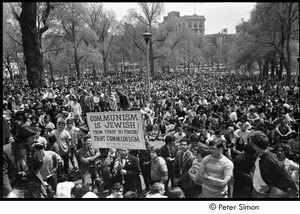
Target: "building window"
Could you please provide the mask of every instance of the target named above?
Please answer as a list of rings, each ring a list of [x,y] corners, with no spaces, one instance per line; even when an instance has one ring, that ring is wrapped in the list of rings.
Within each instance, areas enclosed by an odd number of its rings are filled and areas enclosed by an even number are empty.
[[[200,22],[199,27],[199,28],[203,28],[203,26]]]
[[[183,23],[183,27],[185,27],[185,23]]]
[[[194,28],[197,28],[197,22],[194,22]]]
[[[188,25],[188,27],[192,27],[192,24],[189,20]]]

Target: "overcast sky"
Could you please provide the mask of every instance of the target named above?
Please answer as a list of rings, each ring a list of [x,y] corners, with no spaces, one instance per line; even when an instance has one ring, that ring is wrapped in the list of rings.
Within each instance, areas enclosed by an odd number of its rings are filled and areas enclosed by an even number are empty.
[[[195,10],[196,15],[204,15],[206,19],[205,24],[205,34],[212,34],[220,32],[223,28],[228,28],[228,33],[232,34],[236,33],[235,27],[239,22],[242,18],[247,21],[249,19],[251,10],[254,8],[255,4],[254,2],[233,2],[225,3],[227,2],[209,3],[186,3],[176,2],[172,3],[168,2],[164,3],[165,7],[165,10],[162,17],[160,18],[160,22],[163,21],[163,17],[168,13],[172,11],[180,11],[180,16],[189,15],[193,15]],[[116,3],[112,2],[103,3],[105,9],[110,9],[115,11],[117,19],[120,21],[127,13],[129,8],[138,8],[136,1],[131,3],[120,2]]]

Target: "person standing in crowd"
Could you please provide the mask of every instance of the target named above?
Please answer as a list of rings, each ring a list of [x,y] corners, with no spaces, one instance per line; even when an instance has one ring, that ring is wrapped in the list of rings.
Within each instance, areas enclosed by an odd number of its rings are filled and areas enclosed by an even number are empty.
[[[112,91],[111,87],[109,90],[108,98],[109,106],[109,110],[112,111],[117,111],[117,104],[116,93]]]
[[[41,150],[44,154],[44,158],[43,156],[44,162],[41,168],[41,173],[43,180],[49,184],[50,185],[54,195],[55,195],[57,185],[58,181],[57,174],[57,170],[60,164],[62,164],[62,160],[60,156],[56,153],[52,151],[47,151],[45,150],[46,146],[46,144],[37,142],[36,145],[41,147]]]
[[[84,142],[83,138],[84,140],[84,137],[88,135],[89,131],[88,127],[85,125],[83,125],[79,127],[79,131],[77,136],[78,136],[77,145],[77,149],[78,151],[81,147],[82,148]]]
[[[228,159],[223,153],[225,147],[224,143],[220,142],[218,143],[213,140],[208,145],[211,154],[206,156],[202,161],[198,174],[203,177],[202,194],[202,198],[228,198],[229,195],[228,190],[228,186],[230,181],[233,176],[233,168],[234,166],[231,160]]]
[[[269,140],[265,133],[260,131],[256,131],[250,134],[250,143],[252,143],[254,148],[258,154],[258,155],[255,161],[254,169],[252,173],[253,189],[252,194],[252,198],[288,198],[293,196],[292,193],[296,191],[296,187],[290,175],[286,170],[283,164],[279,161],[277,159],[274,154],[270,152],[268,148]]]
[[[119,97],[120,103],[120,107],[121,111],[127,111],[129,108],[130,110],[131,104],[129,100],[128,97],[122,90],[118,90],[117,94]]]
[[[78,102],[76,97],[73,97],[71,104],[71,115],[74,119],[75,125],[77,125],[81,122],[83,121],[82,118],[82,109],[80,103]]]
[[[59,146],[57,142],[56,137],[54,134],[49,134],[48,138],[47,139],[47,144],[45,150],[48,151],[52,151],[58,154],[59,154]]]
[[[59,107],[57,103],[52,103],[52,108],[45,113],[48,114],[50,116],[50,120],[53,124],[57,124],[57,122],[58,118],[56,117],[58,114],[60,110],[59,111]]]
[[[100,153],[100,156],[95,163],[96,167],[96,169],[101,177],[103,178],[104,184],[105,185],[104,188],[109,190],[109,194],[111,193],[111,189],[113,185],[112,175],[111,170],[112,161],[110,156],[109,155],[109,149],[101,148],[99,149]]]
[[[146,140],[145,145],[146,143],[146,150],[139,150],[139,161],[140,167],[142,174],[145,186],[145,190],[143,191],[147,192],[150,190],[151,176],[151,162],[150,149],[150,145]]]
[[[157,155],[160,155],[160,151],[159,149],[152,146],[150,147],[151,166],[151,185],[152,185],[157,182],[164,184],[167,182],[168,178],[168,171],[166,161],[161,157]]]
[[[124,192],[126,192],[130,190],[136,192],[137,190],[137,184],[136,180],[140,173],[140,169],[138,159],[132,155],[129,154],[129,150],[127,149],[119,149],[119,152],[120,156],[115,158],[114,159],[112,165],[112,171],[114,183],[118,182],[123,184],[124,186]]]
[[[234,158],[234,181],[233,198],[251,198],[252,196],[252,192],[253,186],[250,174],[250,172],[254,165],[256,151],[254,150],[253,145],[249,143],[250,144],[245,144],[243,147],[243,152],[238,155]]]
[[[294,160],[298,160],[299,163],[300,150],[299,149],[299,133],[295,132],[294,133],[291,138],[288,142],[287,145],[291,148],[291,152]],[[298,126],[296,130],[300,129],[298,128]]]
[[[173,165],[177,151],[174,146],[175,142],[175,137],[171,135],[167,135],[165,138],[165,145],[160,148],[160,152],[161,156],[166,162],[167,163],[168,179],[165,184],[165,188],[167,192],[168,190],[169,181],[171,181],[171,186],[175,187],[174,180],[174,174]]]
[[[180,187],[184,192],[186,198],[191,198],[192,190],[192,181],[190,177],[188,172],[192,165],[194,160],[196,158],[188,148],[188,139],[184,138],[180,140],[180,151],[178,151],[175,157],[173,171],[174,169],[174,183],[175,185]]]
[[[38,136],[38,129],[34,127],[24,126],[18,132],[15,137],[15,141],[11,143],[7,144],[3,146],[3,190],[2,197],[7,198],[43,198],[47,197],[44,185],[43,179],[40,173],[41,166],[43,165],[43,160],[42,153],[34,148],[33,145]]]
[[[197,148],[193,154],[196,158],[193,162],[192,166],[191,167],[188,172],[191,179],[193,183],[192,184],[192,198],[198,198],[202,192],[202,188],[203,178],[197,175],[200,169],[203,158],[207,155],[208,155],[208,146],[204,144],[200,144]]]
[[[78,155],[79,167],[80,173],[82,177],[82,181],[84,185],[93,186],[94,184],[95,179],[99,178],[99,174],[97,170],[96,171],[95,163],[96,159],[100,157],[101,154],[95,149],[92,146],[92,141],[90,136],[89,135],[84,137],[84,144],[82,148],[78,150]]]
[[[50,121],[50,116],[47,114],[45,114],[42,119],[41,118],[40,124],[47,134],[48,136],[48,133],[52,133],[50,132],[55,129],[55,125],[51,122]]]
[[[69,158],[71,163],[73,167],[73,169],[77,169],[74,158],[77,157],[77,151],[78,137],[78,133],[80,129],[74,126],[74,122],[73,118],[70,118],[66,120],[67,125],[65,129],[66,130],[67,130],[71,136],[70,144],[69,149]]]
[[[59,147],[59,152],[58,154],[62,157],[64,165],[64,172],[69,175],[69,149],[71,138],[71,136],[69,132],[65,130],[66,123],[64,119],[60,118],[59,118],[57,122],[57,129],[53,130],[50,134],[54,134],[56,138],[56,141]]]
[[[91,112],[95,111],[94,110],[94,102],[92,98],[89,94],[87,90],[84,90],[83,93],[83,98],[81,98],[82,102],[80,104],[82,108],[82,117],[85,118],[86,118],[86,113]]]
[[[273,152],[275,152],[277,157],[280,162],[282,162],[286,170],[291,176],[296,185],[298,191],[299,193],[299,164],[295,163],[294,161],[287,158],[287,154],[288,156],[290,152],[290,150],[289,146],[283,143],[278,143],[280,144],[276,144],[274,149]],[[299,159],[298,160],[299,162]]]

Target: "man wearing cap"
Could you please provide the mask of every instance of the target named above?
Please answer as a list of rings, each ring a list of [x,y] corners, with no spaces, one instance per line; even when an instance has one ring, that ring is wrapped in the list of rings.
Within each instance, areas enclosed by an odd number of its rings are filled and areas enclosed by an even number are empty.
[[[43,184],[43,179],[40,173],[40,169],[43,163],[43,159],[41,153],[37,152],[33,145],[35,141],[38,137],[38,128],[26,126],[21,128],[19,132],[16,134],[15,141],[11,143],[7,144],[3,146],[3,193],[2,197],[11,198],[41,198],[46,197],[45,191]]]
[[[252,198],[287,198],[291,197],[293,192],[297,191],[295,184],[292,179],[290,174],[286,171],[284,166],[275,156],[275,154],[271,153],[268,148],[269,140],[265,133],[260,131],[256,131],[250,134],[250,144],[251,142],[258,155],[255,161],[252,176],[253,185]]]

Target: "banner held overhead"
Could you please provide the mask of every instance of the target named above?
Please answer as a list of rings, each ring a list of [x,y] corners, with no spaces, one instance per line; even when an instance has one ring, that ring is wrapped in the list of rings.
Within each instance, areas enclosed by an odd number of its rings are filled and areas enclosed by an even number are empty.
[[[146,150],[144,137],[143,124],[142,113],[139,111],[117,111],[112,112],[87,112],[87,121],[92,139],[92,146],[95,148],[114,148],[135,149]]]

